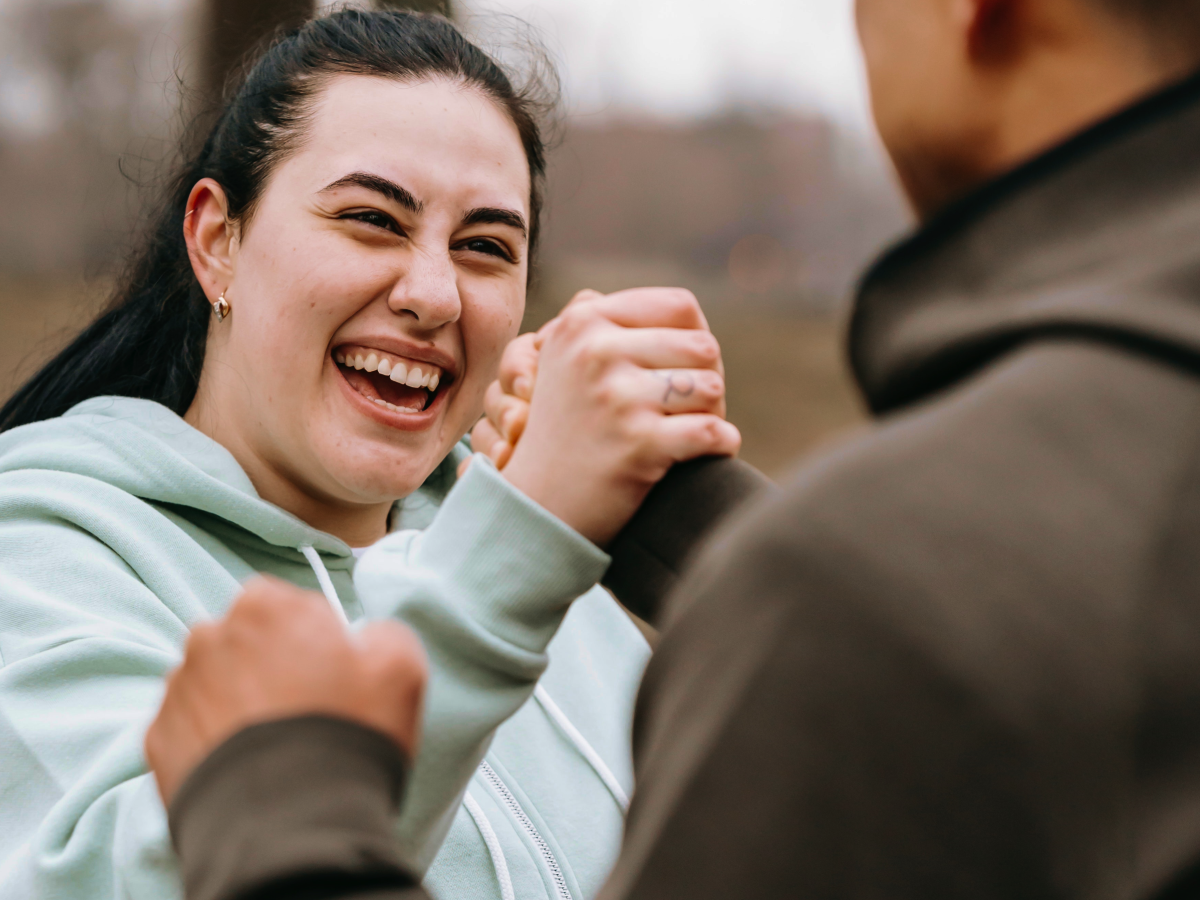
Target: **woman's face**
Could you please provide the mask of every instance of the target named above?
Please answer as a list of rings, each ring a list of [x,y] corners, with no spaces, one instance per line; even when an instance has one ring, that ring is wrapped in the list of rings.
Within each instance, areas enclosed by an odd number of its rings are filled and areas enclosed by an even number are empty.
[[[388,503],[415,490],[480,415],[484,390],[495,376],[503,348],[516,334],[524,311],[531,176],[518,132],[504,110],[476,89],[445,80],[406,82],[363,76],[342,76],[331,80],[316,102],[298,149],[276,166],[245,229],[232,229],[224,251],[228,272],[200,276],[213,301],[223,288],[232,313],[212,326],[197,400],[187,418],[227,446],[247,471],[260,493],[316,524],[304,510],[332,505],[348,511]]]

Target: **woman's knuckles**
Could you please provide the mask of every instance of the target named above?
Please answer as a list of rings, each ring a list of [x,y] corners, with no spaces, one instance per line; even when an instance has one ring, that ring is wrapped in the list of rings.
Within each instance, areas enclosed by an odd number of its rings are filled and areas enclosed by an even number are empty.
[[[711,402],[723,399],[725,392],[725,386],[724,379],[716,372],[712,370],[700,370],[693,374],[693,392],[697,399]]]
[[[591,304],[579,303],[568,307],[554,320],[546,326],[546,340],[543,346],[545,350],[545,343],[572,339],[588,333],[603,323],[609,322]]]
[[[704,330],[695,330],[690,332],[693,345],[692,349],[701,367],[717,366],[721,359],[721,352],[720,345],[716,338],[711,332]]]
[[[718,446],[725,438],[723,427],[726,423],[714,415],[696,415],[691,424],[691,432],[696,443],[701,446],[706,448]]]
[[[704,321],[698,301],[692,292],[683,288],[640,288],[622,292],[618,295],[623,303],[636,308],[644,322],[665,326],[694,328]]]

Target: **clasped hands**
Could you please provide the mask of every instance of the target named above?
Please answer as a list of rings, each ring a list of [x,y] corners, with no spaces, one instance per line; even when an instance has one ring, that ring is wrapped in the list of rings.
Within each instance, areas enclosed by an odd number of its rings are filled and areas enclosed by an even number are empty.
[[[605,546],[634,513],[647,494],[674,463],[701,456],[737,454],[741,439],[738,430],[725,420],[725,389],[720,350],[694,296],[684,289],[642,288],[606,295],[584,290],[544,328],[513,340],[503,356],[498,380],[491,385],[485,397],[485,415],[472,432],[473,448],[491,458],[510,483],[598,545]]]
[[[653,288],[602,295],[590,290],[578,294],[560,315],[537,332],[514,340],[504,354],[499,378],[485,395],[485,415],[472,432],[475,449],[488,455],[510,483],[601,547],[624,526],[653,486],[675,462],[708,455],[731,455],[741,446],[738,430],[724,420],[725,394],[720,352],[694,297],[684,290]],[[390,737],[410,759],[417,750],[427,666],[419,638],[399,621],[372,622],[356,634],[347,632],[321,595],[275,579],[260,578],[248,584],[223,620],[196,626],[189,637],[183,664],[169,677],[163,706],[145,738],[146,757],[168,805],[187,775],[227,738],[248,725],[305,714],[324,714],[365,724]]]

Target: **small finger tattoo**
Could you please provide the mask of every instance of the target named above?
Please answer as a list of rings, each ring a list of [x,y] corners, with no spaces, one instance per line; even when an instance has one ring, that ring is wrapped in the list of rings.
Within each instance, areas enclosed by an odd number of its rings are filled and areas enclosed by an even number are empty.
[[[686,398],[695,392],[695,385],[692,375],[686,372],[664,371],[658,373],[665,383],[665,389],[662,400],[665,405],[673,394]]]

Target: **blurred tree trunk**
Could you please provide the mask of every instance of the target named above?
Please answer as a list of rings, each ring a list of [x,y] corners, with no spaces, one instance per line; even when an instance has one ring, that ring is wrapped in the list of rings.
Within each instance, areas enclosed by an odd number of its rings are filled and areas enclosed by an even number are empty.
[[[406,9],[418,11],[439,13],[447,17],[452,17],[453,10],[451,0],[376,0],[376,6],[381,8]]]
[[[216,103],[230,76],[259,44],[280,28],[296,27],[313,14],[315,6],[314,0],[206,0],[203,38],[202,89],[208,104]]]
[[[252,51],[279,29],[297,26],[313,15],[316,5],[315,0],[205,0],[202,45],[201,88],[206,106],[215,108],[230,77],[247,59]],[[452,17],[452,0],[375,0],[375,6],[382,8],[409,9],[439,13]]]

